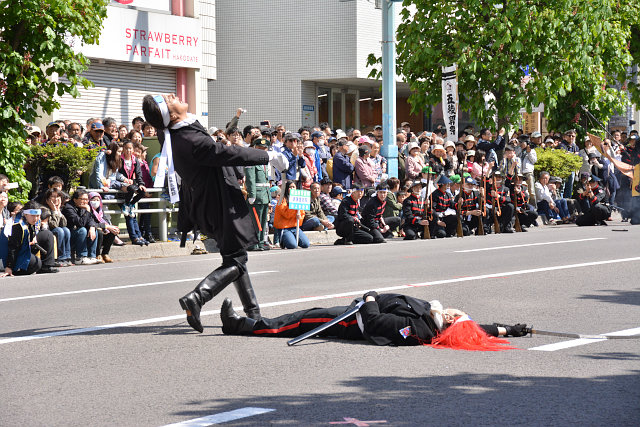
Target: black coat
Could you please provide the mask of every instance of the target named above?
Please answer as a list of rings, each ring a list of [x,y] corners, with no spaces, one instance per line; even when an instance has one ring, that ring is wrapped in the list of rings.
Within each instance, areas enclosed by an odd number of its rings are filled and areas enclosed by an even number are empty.
[[[170,129],[173,157],[175,170],[182,179],[178,225],[179,231],[186,232],[196,228],[208,236],[214,238],[222,255],[228,255],[253,245],[257,244],[257,234],[250,216],[249,211],[238,181],[238,169],[233,166],[246,166],[267,164],[269,159],[266,151],[235,146],[228,146],[213,140],[198,121],[192,124],[178,129]]]
[[[83,208],[76,206],[72,199],[69,202],[65,203],[62,207],[61,211],[67,220],[67,225],[70,230],[75,230],[83,227],[87,228],[87,230],[91,227],[96,227],[96,224],[91,213],[87,210]]]
[[[394,344],[399,346],[412,345],[418,345],[424,342],[429,343],[436,334],[437,329],[435,323],[430,315],[431,305],[426,301],[399,294],[381,294],[376,297],[376,302],[367,302],[359,310],[364,326],[363,336],[370,342],[377,345],[385,345]],[[409,327],[409,335],[406,339],[400,331]]]

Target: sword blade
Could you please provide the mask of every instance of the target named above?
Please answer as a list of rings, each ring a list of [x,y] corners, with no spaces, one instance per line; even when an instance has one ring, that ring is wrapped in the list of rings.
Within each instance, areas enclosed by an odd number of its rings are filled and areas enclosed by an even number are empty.
[[[338,323],[359,311],[360,307],[364,304],[364,301],[359,301],[355,306],[336,318],[319,326],[314,329],[288,341],[287,344],[289,346],[295,345],[295,344],[313,336],[334,325]]]

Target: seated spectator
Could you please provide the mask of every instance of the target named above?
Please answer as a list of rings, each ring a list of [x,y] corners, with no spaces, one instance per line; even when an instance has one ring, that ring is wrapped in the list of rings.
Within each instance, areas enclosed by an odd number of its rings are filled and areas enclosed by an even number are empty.
[[[351,194],[343,199],[338,210],[338,216],[336,219],[336,233],[341,238],[334,242],[335,245],[366,244],[372,243],[373,239],[372,235],[365,231],[366,227],[362,225],[359,209],[359,202],[363,195],[364,191],[362,187],[354,185]]]
[[[119,173],[121,161],[122,148],[115,142],[110,144],[107,150],[99,152],[95,159],[89,179],[89,185],[93,188],[101,188],[105,191],[112,189],[120,189],[124,180],[124,176]]]
[[[61,210],[63,203],[63,198],[62,191],[55,188],[50,188],[45,194],[45,202],[50,211],[50,217],[48,223],[49,230],[57,237],[58,255],[57,264],[64,267],[72,265],[71,258],[71,234],[67,225],[67,221]]]
[[[0,277],[19,275],[29,275],[35,273],[55,273],[59,271],[55,268],[54,249],[54,236],[48,229],[39,229],[41,207],[36,201],[30,201],[24,207],[19,219],[13,223],[8,237],[6,232],[0,233],[0,255],[4,268],[4,272]]]
[[[321,186],[321,191],[319,197],[322,210],[329,220],[333,223],[337,214],[337,207],[333,206],[332,200],[330,194],[332,187],[332,181],[328,178],[324,177],[320,184]]]
[[[336,186],[331,190],[330,194],[331,198],[331,202],[333,206],[336,210],[336,214],[343,199],[346,192],[341,186]]]
[[[61,197],[64,197],[63,186],[64,188],[64,183],[63,179],[58,176],[50,176],[47,181],[47,189],[42,192],[39,196],[33,199],[41,205],[46,205],[46,194],[47,190],[51,189],[55,189],[61,192]]]
[[[395,177],[391,177],[385,182],[389,187],[387,194],[384,214],[383,215],[385,218],[394,217],[400,218],[402,207],[402,203],[398,200],[397,195],[400,189],[400,180]],[[399,227],[394,225],[387,222],[390,227],[390,231],[399,232]]]
[[[72,194],[72,199],[63,206],[62,212],[67,221],[67,225],[71,233],[71,245],[72,253],[75,253],[76,264],[87,265],[95,264],[98,262],[96,257],[97,245],[97,238],[96,225],[89,210],[89,197],[86,191],[82,189],[78,189]]]
[[[295,181],[288,181],[285,186],[284,192],[280,204],[275,208],[274,227],[280,231],[280,244],[281,248],[292,249],[299,247],[304,248],[308,248],[310,244],[308,238],[301,229],[295,229],[302,225],[303,217],[299,210],[293,210],[288,208],[289,197],[290,191],[296,189]],[[298,233],[298,238],[296,242],[296,233]]]
[[[114,261],[109,256],[110,249],[116,236],[120,233],[120,229],[111,223],[110,217],[103,209],[102,199],[99,193],[91,192],[89,195],[90,201],[89,201],[92,217],[95,223],[98,234],[97,251],[97,256],[98,262],[110,263]]]
[[[302,224],[301,229],[305,231],[321,231],[327,229],[334,229],[333,225],[334,217],[329,218],[323,212],[319,196],[321,195],[320,183],[315,182],[311,184],[311,202],[309,211],[305,211],[304,220]]]
[[[420,150],[419,144],[412,142],[408,145],[408,151],[409,155],[405,158],[406,172],[406,179],[412,180],[418,178],[423,168],[426,166],[424,157]]]
[[[551,192],[551,196],[555,204],[559,211],[552,211],[554,219],[562,221],[563,223],[567,223],[574,222],[575,218],[571,216],[568,204],[568,200],[562,197],[561,188],[562,190],[562,179],[558,177],[551,177],[547,186]]]
[[[550,177],[549,173],[545,171],[540,173],[538,182],[535,183],[535,188],[537,204],[537,211],[539,215],[544,215],[551,225],[556,225],[556,215],[560,211],[552,197],[552,193],[548,186]]]

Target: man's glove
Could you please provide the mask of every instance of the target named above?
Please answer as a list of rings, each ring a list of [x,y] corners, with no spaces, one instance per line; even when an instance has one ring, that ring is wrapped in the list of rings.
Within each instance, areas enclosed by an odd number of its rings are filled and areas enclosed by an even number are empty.
[[[507,332],[507,336],[518,337],[526,336],[527,335],[531,332],[531,328],[527,328],[527,324],[517,324],[512,326],[506,325],[505,326]]]
[[[375,291],[369,291],[363,295],[363,300],[366,301],[367,297],[372,296],[370,297],[376,298],[378,295],[379,294]]]

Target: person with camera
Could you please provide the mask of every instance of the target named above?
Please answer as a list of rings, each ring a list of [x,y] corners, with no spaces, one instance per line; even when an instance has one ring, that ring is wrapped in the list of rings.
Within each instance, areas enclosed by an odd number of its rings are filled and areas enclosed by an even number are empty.
[[[536,131],[531,134],[531,139],[524,138],[518,139],[520,151],[519,157],[521,162],[521,170],[518,172],[523,175],[529,194],[529,199],[531,203],[535,203],[535,188],[534,169],[537,162],[537,153],[535,149],[536,141],[539,146],[539,141],[541,138],[541,133]]]
[[[605,193],[600,187],[601,179],[595,175],[591,175],[588,179],[588,183],[584,184],[582,189],[578,189],[578,201],[580,205],[582,213],[576,219],[576,225],[582,226],[607,225],[605,221],[610,215],[610,210],[603,202],[605,198]]]
[[[0,277],[19,275],[30,275],[34,273],[57,273],[59,269],[55,268],[54,248],[55,242],[53,233],[47,229],[40,228],[41,205],[34,201],[30,201],[24,205],[19,220],[12,225],[9,237],[3,231],[0,240],[8,239],[4,242],[0,241],[0,247],[6,250],[1,250],[2,262],[5,267],[4,272]]]
[[[362,244],[368,244],[373,242],[373,238],[371,234],[364,230],[368,230],[368,227],[364,226],[361,221],[361,215],[359,211],[360,201],[364,193],[364,188],[355,184],[349,196],[344,197],[338,209],[338,215],[335,222],[336,233],[340,238],[333,243],[336,245]]]

